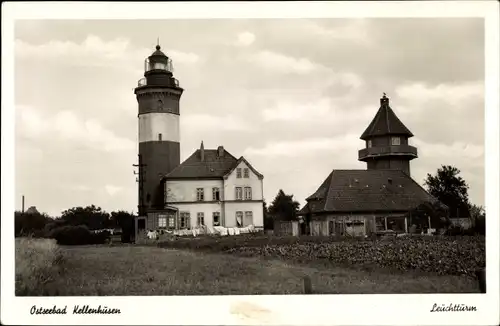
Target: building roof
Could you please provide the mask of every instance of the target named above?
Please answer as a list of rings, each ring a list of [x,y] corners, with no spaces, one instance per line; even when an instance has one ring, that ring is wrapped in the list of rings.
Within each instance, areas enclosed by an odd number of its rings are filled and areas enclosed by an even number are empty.
[[[409,129],[401,122],[389,105],[389,100],[384,93],[384,95],[380,101],[381,105],[378,111],[373,119],[369,125],[360,137],[362,140],[366,140],[370,138],[375,136],[394,135],[404,135],[408,137],[413,137],[413,135]]]
[[[405,211],[411,210],[424,202],[436,202],[438,201],[408,175],[400,170],[333,170],[317,190],[317,191],[306,199],[308,203],[300,210],[299,214],[329,212],[375,212],[382,211],[386,212]]]
[[[166,179],[198,179],[223,178],[232,172],[241,162],[245,162],[250,169],[260,178],[264,177],[252,167],[244,157],[236,158],[221,146],[217,149],[204,149],[202,142],[200,149],[198,149],[189,157],[166,176]],[[218,154],[222,152],[222,156]]]
[[[160,49],[161,49],[160,45],[157,45],[156,47],[156,51],[151,54],[151,56],[163,56],[167,57],[166,56]]]

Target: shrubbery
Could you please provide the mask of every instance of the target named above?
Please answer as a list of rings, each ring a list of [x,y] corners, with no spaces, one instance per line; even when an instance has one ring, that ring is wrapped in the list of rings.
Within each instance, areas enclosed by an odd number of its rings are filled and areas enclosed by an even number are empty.
[[[372,240],[355,238],[302,237],[272,237],[248,235],[235,237],[207,237],[179,239],[172,241],[160,243],[159,247],[165,247],[224,252],[246,256],[262,256],[303,261],[326,260],[343,265],[364,266],[375,266],[403,271],[416,270],[440,274],[462,274],[473,275],[476,270],[485,266],[485,246],[484,237],[468,237],[412,236],[401,238]]]
[[[55,228],[50,231],[47,237],[52,238],[56,240],[58,244],[63,245],[77,245],[100,244],[104,244],[109,240],[110,236],[110,232],[106,231],[103,231],[99,233],[94,233],[89,230],[86,226],[82,225],[76,226],[64,226]]]
[[[58,294],[59,289],[51,284],[61,275],[64,259],[65,259],[55,240],[51,239],[17,238],[15,242],[15,294],[19,296],[35,296],[39,295],[48,296],[53,296]]]

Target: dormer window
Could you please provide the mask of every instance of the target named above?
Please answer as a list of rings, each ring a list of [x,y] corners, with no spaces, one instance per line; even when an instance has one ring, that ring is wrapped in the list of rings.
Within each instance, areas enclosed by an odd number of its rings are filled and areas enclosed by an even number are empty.
[[[394,146],[399,146],[401,144],[400,137],[392,137],[391,140],[391,145]]]
[[[372,146],[372,140],[368,140],[367,143],[367,148],[371,148]]]

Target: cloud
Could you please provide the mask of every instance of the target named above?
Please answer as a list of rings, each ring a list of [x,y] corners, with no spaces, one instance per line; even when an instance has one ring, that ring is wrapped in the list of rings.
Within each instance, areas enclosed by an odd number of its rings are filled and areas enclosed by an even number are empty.
[[[31,44],[18,39],[15,43],[15,49],[16,57],[23,59],[48,61],[55,64],[82,67],[117,67],[123,69],[137,69],[136,64],[141,62],[151,54],[154,50],[145,48],[137,48],[133,46],[127,38],[120,37],[106,41],[95,35],[89,35],[80,43],[70,41],[52,40],[46,43],[38,44]],[[161,49],[164,53],[173,59],[174,63],[187,64],[192,64],[200,62],[200,58],[197,54],[190,52],[184,52],[173,49]]]
[[[84,192],[91,191],[92,189],[91,187],[83,185],[71,185],[67,186],[67,189],[74,191],[80,191]]]
[[[472,81],[468,82],[449,84],[439,84],[435,86],[430,86],[421,82],[414,83],[400,86],[396,88],[396,94],[400,97],[413,103],[418,103],[436,100],[443,100],[453,105],[459,104],[464,101],[473,98],[484,98],[484,84],[479,81]]]
[[[216,130],[239,131],[252,131],[251,125],[244,121],[238,117],[233,115],[220,116],[205,114],[192,114],[183,116],[182,115],[180,123],[181,125],[181,130],[192,131],[197,130],[207,130],[211,131]]]
[[[129,139],[116,136],[113,132],[102,127],[98,121],[93,119],[84,120],[80,120],[76,114],[70,111],[60,111],[53,115],[44,115],[32,107],[21,105],[17,106],[18,118],[17,128],[20,134],[25,137],[37,140],[45,136],[54,136],[54,133],[65,141],[70,141],[86,145],[98,150],[111,151],[127,151],[135,148],[136,143]]]
[[[122,187],[120,187],[112,185],[106,185],[105,187],[105,191],[111,196],[113,196],[119,192],[122,191]]]
[[[469,160],[473,163],[484,165],[484,146],[467,143],[459,141],[455,142],[451,145],[439,143],[427,143],[417,138],[413,140],[413,144],[419,149],[419,155],[423,158],[433,157],[442,159],[444,161],[454,161],[459,156],[462,160]]]
[[[253,33],[247,32],[243,32],[237,35],[237,41],[234,43],[238,46],[247,47],[254,43],[255,39],[255,35]]]
[[[309,155],[323,151],[341,151],[351,147],[355,144],[358,145],[358,136],[353,134],[348,134],[331,138],[323,137],[325,138],[312,138],[294,141],[276,141],[268,142],[263,148],[256,148],[250,147],[244,150],[244,155],[267,156],[301,157],[305,155]]]
[[[326,124],[333,128],[335,126],[349,127],[356,124],[360,121],[367,121],[374,116],[376,112],[372,106],[367,106],[346,110],[344,106],[348,105],[348,99],[340,98],[331,98],[323,97],[313,101],[307,101],[301,102],[294,100],[278,100],[275,105],[261,110],[262,117],[265,122],[269,122],[278,121],[290,123],[298,123],[302,124],[307,123],[322,124]]]
[[[299,58],[299,59],[274,52],[267,50],[263,50],[252,55],[248,56],[247,60],[256,65],[262,68],[271,70],[282,73],[308,74],[320,70],[325,68],[313,62],[306,58]]]

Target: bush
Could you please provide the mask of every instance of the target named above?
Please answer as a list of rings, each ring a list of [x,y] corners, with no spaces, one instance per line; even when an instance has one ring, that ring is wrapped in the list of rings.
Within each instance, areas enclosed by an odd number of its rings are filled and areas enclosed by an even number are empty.
[[[15,236],[18,237],[27,236],[37,231],[43,230],[46,225],[53,220],[47,215],[36,212],[30,213],[24,213],[17,211],[15,213]]]
[[[459,226],[452,226],[446,230],[445,235],[450,236],[473,236],[475,232],[474,229],[470,228],[471,229],[464,229],[463,227]]]
[[[57,288],[51,287],[51,283],[58,277],[62,269],[64,258],[55,240],[49,239],[17,238],[15,244],[15,294],[19,296],[35,296],[40,295],[51,296],[59,294]]]
[[[476,269],[485,267],[485,246],[484,237],[460,236],[415,236],[387,239],[373,239],[307,236],[299,237],[280,237],[248,235],[218,237],[204,236],[193,238],[179,238],[173,241],[159,243],[159,247],[225,252],[245,256],[262,256],[302,262],[314,261],[323,259],[338,264],[356,266],[376,266],[400,271],[417,270],[438,274],[459,274],[472,275]]]
[[[67,226],[58,227],[50,231],[48,237],[56,240],[58,244],[63,245],[79,245],[98,244],[102,244],[106,243],[109,239],[111,235],[109,231],[105,231],[98,233],[92,233],[85,225],[72,226]]]

